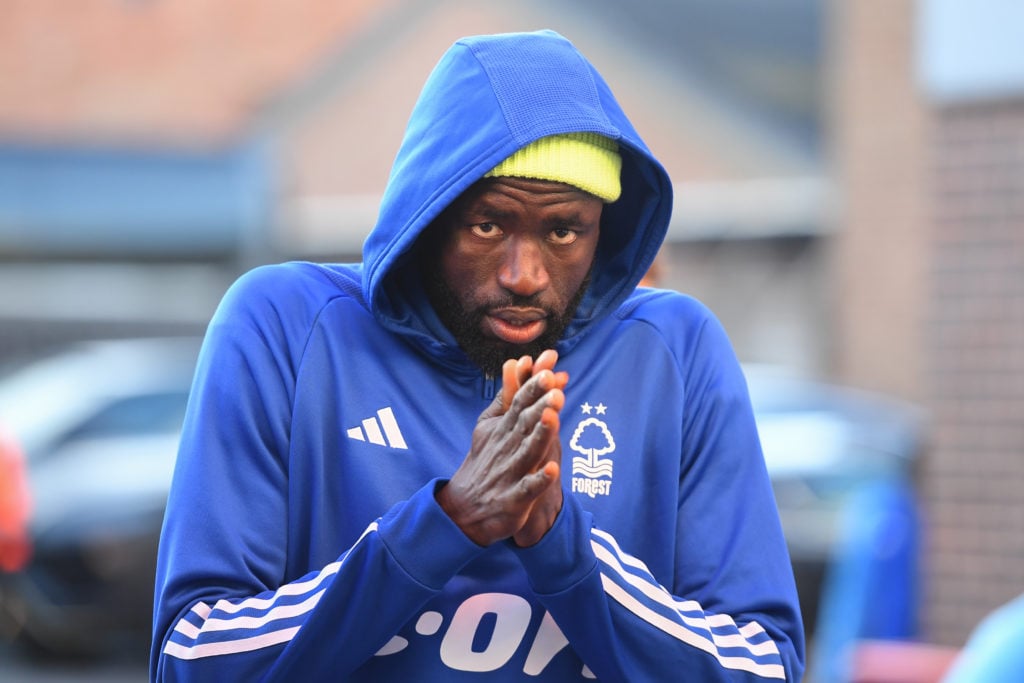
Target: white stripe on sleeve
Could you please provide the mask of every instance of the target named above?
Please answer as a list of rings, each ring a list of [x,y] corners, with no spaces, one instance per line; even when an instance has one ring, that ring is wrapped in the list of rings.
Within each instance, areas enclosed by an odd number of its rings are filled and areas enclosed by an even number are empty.
[[[622,551],[613,537],[597,529],[592,529],[593,538],[591,544],[595,555],[604,568],[601,575],[605,592],[624,607],[648,623],[683,642],[714,655],[724,668],[745,670],[769,678],[785,678],[785,673],[780,661],[778,645],[768,637],[761,624],[749,622],[740,628],[728,614],[707,614],[699,603],[693,600],[680,600],[659,584],[642,561]],[[751,656],[725,656],[720,651],[721,647],[746,650]],[[662,613],[642,601],[640,595],[672,612]],[[753,658],[774,656],[779,663],[763,663]],[[721,633],[715,630],[729,629],[732,633]]]
[[[729,669],[742,670],[767,678],[785,679],[784,667],[780,664],[763,664],[747,657],[725,656],[720,653],[714,643],[667,617],[652,610],[638,600],[606,575],[602,572],[601,576],[605,592],[624,607],[648,623],[683,642],[710,654],[716,658],[722,666]]]
[[[299,625],[270,631],[265,630],[272,622],[301,617],[311,612],[319,602],[327,588],[322,586],[337,573],[352,550],[370,533],[377,529],[379,525],[375,522],[370,524],[341,560],[328,565],[312,577],[282,586],[267,597],[248,597],[237,602],[221,599],[212,607],[201,601],[176,623],[172,633],[185,637],[185,641],[169,639],[163,650],[165,654],[182,659],[192,659],[250,651],[288,642],[298,631]],[[236,632],[233,636],[222,640],[201,642],[216,632]],[[287,599],[307,596],[298,603]],[[249,614],[239,614],[247,609]]]

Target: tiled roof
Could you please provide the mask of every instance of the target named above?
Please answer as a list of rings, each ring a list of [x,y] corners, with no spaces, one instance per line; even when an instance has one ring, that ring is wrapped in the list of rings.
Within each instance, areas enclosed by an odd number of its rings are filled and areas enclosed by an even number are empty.
[[[202,144],[236,133],[252,113],[295,77],[326,59],[374,14],[393,3],[385,0],[41,0],[5,0],[0,31],[0,138],[113,139],[119,141],[185,141]]]

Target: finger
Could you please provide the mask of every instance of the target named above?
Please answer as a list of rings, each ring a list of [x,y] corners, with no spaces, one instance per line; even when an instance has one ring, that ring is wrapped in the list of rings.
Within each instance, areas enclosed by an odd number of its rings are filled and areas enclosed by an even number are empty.
[[[569,377],[567,372],[558,372],[544,371],[536,376],[540,387],[548,392],[554,389],[563,391],[568,382]],[[556,410],[561,410],[562,405],[561,402]]]
[[[547,392],[545,399],[547,403],[547,407],[542,418],[547,416],[548,410],[557,423],[559,411],[564,407],[565,399],[564,393],[561,389],[553,388]]]
[[[558,481],[560,476],[560,467],[558,463],[549,461],[542,467],[526,475],[520,479],[518,485],[520,502],[527,502],[535,500],[541,496],[547,489]]]
[[[511,421],[518,421],[519,415],[542,400],[549,391],[556,390],[562,393],[559,380],[554,373],[549,370],[545,370],[532,377],[517,391],[507,414]],[[560,410],[564,400],[563,394],[556,410]]]
[[[533,374],[536,375],[542,370],[553,370],[558,358],[558,352],[552,349],[548,349],[541,352],[534,364]]]
[[[560,463],[549,460],[541,470],[547,480],[548,479],[552,483],[560,478]]]
[[[529,379],[534,372],[533,368],[534,366],[533,360],[529,355],[524,355],[517,361],[515,370],[518,383],[520,387]]]
[[[509,408],[516,393],[520,387],[521,383],[518,379],[517,371],[517,361],[513,359],[507,359],[502,366],[502,382],[501,397],[503,406],[506,411]]]
[[[521,383],[517,381],[515,374],[516,361],[510,358],[502,365],[502,387],[491,403],[478,417],[478,422],[507,414],[516,393],[519,389]]]
[[[564,404],[564,394],[558,389],[552,389],[533,405],[520,413],[516,423],[516,432],[523,435],[524,458],[523,467],[533,470],[547,455],[552,443],[557,439],[560,426],[558,412]]]
[[[503,393],[499,392],[492,401],[477,418],[477,422],[479,423],[485,420],[501,416],[507,413],[506,407],[503,401]]]
[[[547,349],[540,354],[533,366],[533,374],[537,375],[543,370],[550,370],[554,372],[555,377],[556,381],[555,386],[564,390],[568,383],[569,377],[568,373],[563,371],[555,372],[554,367],[558,359],[558,352],[552,349]]]
[[[503,404],[506,410],[510,407],[515,394],[530,377],[532,365],[532,358],[528,356],[523,356],[518,359],[509,359],[504,362],[502,368],[502,386],[501,393]]]
[[[539,435],[539,446],[543,451],[548,461],[560,461],[561,457],[561,449],[552,446],[557,446],[560,426],[560,419],[557,411],[553,406],[545,408],[542,413],[540,421],[542,429]]]

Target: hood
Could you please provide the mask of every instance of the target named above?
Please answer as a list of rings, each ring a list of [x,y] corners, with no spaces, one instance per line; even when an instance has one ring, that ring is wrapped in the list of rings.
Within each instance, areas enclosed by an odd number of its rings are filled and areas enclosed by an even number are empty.
[[[673,193],[668,175],[644,144],[597,71],[568,40],[551,30],[538,32],[469,37],[458,41],[445,53],[429,77],[414,108],[382,199],[378,221],[363,247],[363,293],[374,316],[387,328],[439,342],[436,321],[408,266],[414,243],[436,216],[483,175],[514,152],[543,136],[572,132],[594,132],[618,141],[622,158],[622,195],[603,209],[600,240],[589,287],[563,340],[567,344],[616,307],[629,295],[653,261],[668,228]]]

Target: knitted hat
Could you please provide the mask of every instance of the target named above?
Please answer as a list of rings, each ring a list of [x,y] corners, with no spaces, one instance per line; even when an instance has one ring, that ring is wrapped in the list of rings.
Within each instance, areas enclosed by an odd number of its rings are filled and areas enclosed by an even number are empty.
[[[569,184],[598,197],[607,203],[613,202],[619,198],[621,191],[620,175],[621,169],[621,158],[616,141],[595,133],[584,132],[554,135],[541,138],[520,149],[487,173],[483,177],[518,177],[554,181]]]

